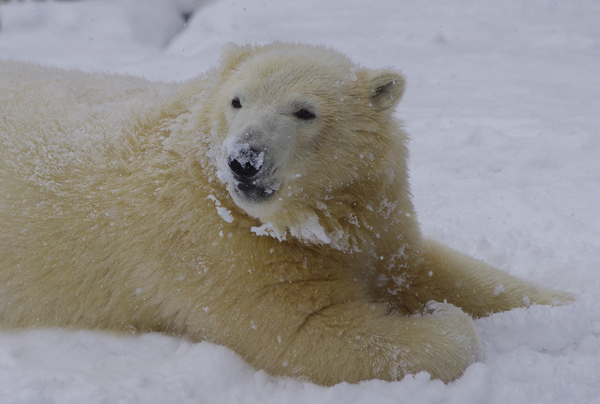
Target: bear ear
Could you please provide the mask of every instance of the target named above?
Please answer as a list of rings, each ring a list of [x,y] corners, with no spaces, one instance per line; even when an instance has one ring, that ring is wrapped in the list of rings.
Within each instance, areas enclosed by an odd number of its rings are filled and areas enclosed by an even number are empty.
[[[255,46],[251,45],[240,46],[234,43],[228,43],[222,47],[220,61],[220,65],[223,70],[233,70],[237,68],[241,63],[245,59],[255,52]]]
[[[370,90],[372,106],[379,111],[383,111],[395,107],[400,100],[405,90],[405,79],[401,74],[392,70],[378,70],[374,71],[368,71],[366,79],[367,88]]]

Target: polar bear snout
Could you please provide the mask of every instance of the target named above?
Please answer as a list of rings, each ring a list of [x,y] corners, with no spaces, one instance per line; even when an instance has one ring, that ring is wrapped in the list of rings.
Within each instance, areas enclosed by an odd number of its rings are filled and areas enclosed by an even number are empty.
[[[272,197],[279,188],[279,183],[273,176],[275,170],[271,169],[272,164],[269,164],[268,159],[269,153],[266,149],[253,146],[247,143],[235,143],[229,149],[227,160],[227,164],[232,177],[236,194],[241,198],[247,202],[262,202]]]
[[[236,180],[244,182],[250,181],[258,174],[264,163],[264,152],[248,146],[247,148],[243,149],[228,157],[228,165]]]

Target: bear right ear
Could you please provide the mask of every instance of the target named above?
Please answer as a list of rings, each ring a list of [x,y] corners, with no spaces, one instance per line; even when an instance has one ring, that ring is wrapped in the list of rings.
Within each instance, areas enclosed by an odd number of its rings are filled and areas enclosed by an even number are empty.
[[[241,46],[234,43],[228,43],[222,47],[221,54],[220,65],[223,70],[233,70],[237,68],[241,63],[244,60],[254,52],[256,47],[253,45],[249,45]]]
[[[383,111],[395,107],[400,100],[405,90],[405,79],[401,74],[391,70],[378,70],[374,71],[368,71],[366,79],[366,83],[371,94],[371,105],[379,111]]]

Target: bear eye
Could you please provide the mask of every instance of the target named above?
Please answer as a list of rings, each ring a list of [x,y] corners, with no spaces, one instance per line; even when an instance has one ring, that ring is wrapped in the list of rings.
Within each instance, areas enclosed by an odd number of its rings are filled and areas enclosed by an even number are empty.
[[[233,108],[238,109],[242,108],[242,105],[238,97],[236,97],[232,99],[231,104]]]
[[[304,108],[302,108],[294,113],[295,117],[301,120],[312,120],[316,118],[316,115],[312,112]]]

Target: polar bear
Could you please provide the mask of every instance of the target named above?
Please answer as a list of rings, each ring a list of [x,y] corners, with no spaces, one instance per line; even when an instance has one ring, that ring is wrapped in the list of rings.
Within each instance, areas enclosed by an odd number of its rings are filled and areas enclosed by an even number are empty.
[[[407,137],[392,114],[404,90],[404,78],[394,70],[367,70],[327,47],[277,43],[263,46],[225,46],[219,67],[186,83],[155,83],[132,77],[64,71],[11,61],[0,62],[0,322],[2,328],[59,327],[135,332],[156,331],[227,346],[253,365],[274,375],[295,377],[325,385],[370,379],[397,380],[423,370],[444,381],[454,380],[478,358],[479,342],[472,318],[521,306],[569,301],[568,295],[533,286],[421,236],[409,190],[407,167]]]

